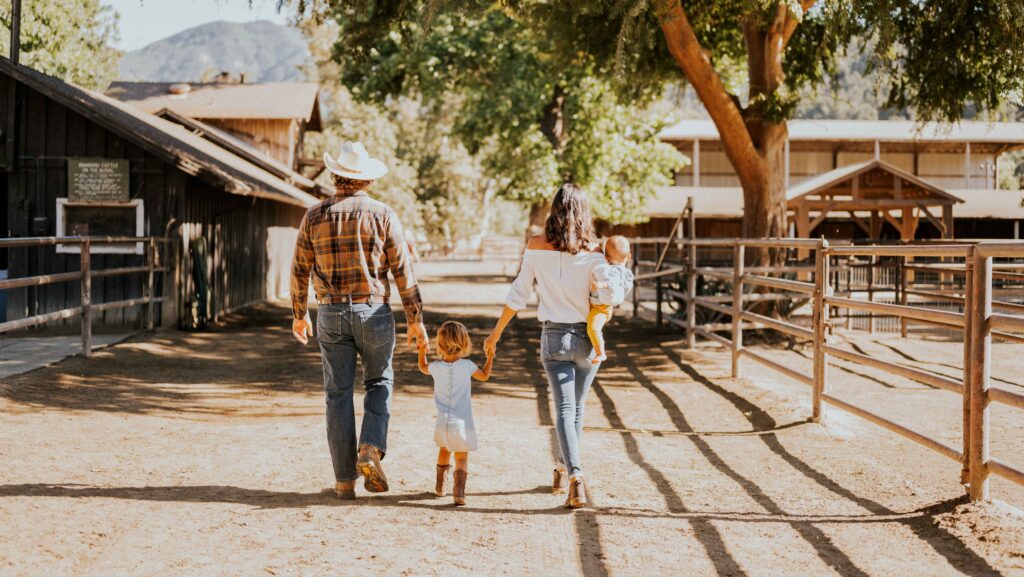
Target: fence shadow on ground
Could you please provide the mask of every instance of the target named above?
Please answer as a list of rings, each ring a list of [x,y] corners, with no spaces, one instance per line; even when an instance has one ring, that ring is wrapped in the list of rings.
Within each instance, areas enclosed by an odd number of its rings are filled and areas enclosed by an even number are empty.
[[[665,510],[598,506],[575,514],[574,525],[582,572],[586,575],[607,575],[600,520],[606,517],[685,518],[718,574],[743,575],[747,572],[730,551],[716,521],[787,524],[838,574],[849,576],[867,575],[818,525],[840,523],[899,523],[963,574],[999,575],[987,561],[934,521],[937,516],[953,509],[961,500],[946,501],[908,512],[895,511],[850,489],[789,450],[778,436],[780,430],[804,426],[804,422],[781,423],[731,386],[705,376],[695,355],[663,344],[670,334],[629,322],[611,324],[612,357],[593,388],[611,432],[620,436],[628,459],[642,471],[664,499]],[[317,401],[307,414],[322,415],[319,352],[314,344],[304,348],[290,340],[287,309],[264,305],[204,334],[162,333],[107,350],[90,361],[78,358],[13,379],[0,392],[4,398],[30,410],[38,407],[135,413],[235,414],[237,398],[259,394],[261,405],[272,395],[305,395]],[[746,419],[750,429],[720,434],[745,434],[779,457],[791,470],[826,491],[869,512],[865,515],[802,516],[789,514],[752,476],[742,474],[705,439],[706,432],[696,431],[685,414],[700,407],[682,407],[673,397],[672,387],[654,380],[648,375],[668,370],[679,373],[686,386],[698,386],[730,404]],[[629,428],[618,412],[612,393],[621,387],[649,394],[669,417],[673,431],[690,443],[709,466],[739,487],[763,512],[699,511],[688,505],[669,477],[642,454],[636,431]],[[262,490],[227,486],[105,487],[51,484],[0,485],[0,497],[109,498],[154,501],[238,504],[261,508],[328,506],[364,506],[438,508],[431,494],[392,494],[343,503],[329,494]],[[539,333],[536,321],[516,320],[500,345],[494,380],[477,393],[535,398],[539,425],[548,428],[552,462],[559,458],[548,391],[538,357]],[[396,381],[401,394],[431,395],[430,380],[416,372],[414,355],[404,347],[404,331],[399,327],[399,349],[396,354]],[[494,509],[469,506],[459,511],[516,515],[573,515],[561,507]],[[479,315],[445,315],[466,322],[478,347],[495,320]],[[501,495],[549,492],[547,486],[504,490]],[[435,327],[441,319],[428,313],[428,322]],[[140,378],[139,363],[145,363],[145,376]],[[194,355],[185,354],[193,347],[199,347]]]

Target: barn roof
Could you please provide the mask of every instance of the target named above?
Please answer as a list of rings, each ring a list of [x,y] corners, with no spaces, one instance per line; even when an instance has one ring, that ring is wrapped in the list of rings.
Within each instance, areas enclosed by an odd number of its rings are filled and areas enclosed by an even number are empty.
[[[789,140],[794,141],[865,141],[896,142],[967,142],[1024,145],[1024,123],[964,121],[955,124],[930,122],[918,123],[911,121],[827,120],[805,120],[788,121]],[[666,128],[658,135],[665,141],[718,140],[720,136],[712,120],[706,119],[686,119]]]
[[[23,66],[15,66],[5,59],[0,59],[0,72],[9,76],[37,90],[90,120],[107,128],[187,173],[223,184],[229,193],[247,196],[253,196],[304,207],[317,203],[318,199],[276,176],[178,125],[97,92],[74,85]]]
[[[199,119],[253,119],[302,120],[309,123],[308,130],[321,130],[319,87],[317,83],[300,82],[252,83],[187,83],[191,90],[183,94],[171,94],[171,86],[184,83],[152,82],[126,82],[118,81],[111,84],[106,94],[121,101],[130,103],[150,114],[165,109],[169,109],[186,116]]]

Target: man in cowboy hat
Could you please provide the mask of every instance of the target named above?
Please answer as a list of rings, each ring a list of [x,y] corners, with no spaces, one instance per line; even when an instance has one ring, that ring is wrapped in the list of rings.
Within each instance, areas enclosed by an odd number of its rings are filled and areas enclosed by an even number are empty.
[[[408,325],[408,343],[430,345],[422,319],[422,302],[401,226],[395,212],[385,204],[366,195],[365,188],[388,172],[383,162],[369,157],[362,143],[345,142],[336,158],[325,152],[324,163],[333,174],[336,194],[309,209],[300,224],[292,268],[291,291],[293,314],[293,335],[304,345],[312,333],[307,308],[307,291],[311,271],[319,309],[316,329],[323,358],[328,441],[336,480],[335,491],[340,498],[355,499],[355,482],[360,474],[364,477],[366,491],[387,492],[387,480],[380,463],[385,454],[393,381],[392,357],[395,344],[395,322],[390,306],[390,288],[387,277],[390,271],[399,290]],[[364,414],[357,450],[353,396],[357,354],[364,370]]]

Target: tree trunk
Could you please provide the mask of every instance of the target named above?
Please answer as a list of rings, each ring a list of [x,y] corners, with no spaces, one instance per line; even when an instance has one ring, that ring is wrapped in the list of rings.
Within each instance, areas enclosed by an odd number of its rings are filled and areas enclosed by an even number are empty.
[[[670,52],[709,113],[717,128],[726,154],[733,166],[744,192],[743,237],[754,238],[785,236],[786,229],[784,147],[788,135],[785,121],[767,118],[757,96],[771,96],[783,82],[782,57],[786,44],[795,24],[785,6],[780,4],[773,21],[767,29],[752,22],[743,24],[747,47],[751,102],[759,102],[747,110],[742,110],[737,100],[729,93],[691,27],[680,0],[659,0],[654,6]],[[765,251],[755,251],[750,252],[751,262],[758,265],[774,259]],[[808,0],[801,3],[808,6],[813,3]]]
[[[540,124],[541,131],[551,145],[556,157],[562,155],[567,135],[564,114],[564,109],[566,94],[563,87],[556,85],[553,90],[549,103],[545,106]],[[531,237],[543,233],[545,223],[551,207],[550,199],[545,198],[533,202],[530,207],[529,218],[526,233],[527,241]]]

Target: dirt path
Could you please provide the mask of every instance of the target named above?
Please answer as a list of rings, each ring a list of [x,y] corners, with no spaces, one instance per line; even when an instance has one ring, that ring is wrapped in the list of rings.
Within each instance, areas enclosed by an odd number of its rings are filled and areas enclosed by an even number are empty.
[[[855,419],[837,415],[826,428],[808,423],[807,390],[751,368],[751,380],[733,381],[714,346],[684,352],[675,335],[618,318],[608,335],[615,348],[589,399],[584,451],[597,507],[569,513],[548,490],[554,442],[550,401],[536,354],[539,331],[532,320],[516,321],[498,353],[495,380],[476,389],[474,405],[482,449],[471,457],[468,506],[457,509],[430,494],[433,474],[433,407],[429,380],[415,372],[413,355],[403,348],[397,358],[397,383],[387,461],[393,492],[345,503],[321,492],[332,481],[324,431],[319,354],[314,347],[302,348],[289,338],[285,308],[266,306],[241,315],[216,332],[201,334],[166,332],[103,349],[90,363],[79,358],[0,382],[0,522],[0,575],[656,575],[1024,575],[1024,520],[1007,506],[963,507],[954,463]],[[459,316],[480,343],[497,311],[505,279],[476,264],[424,266],[431,322]]]

